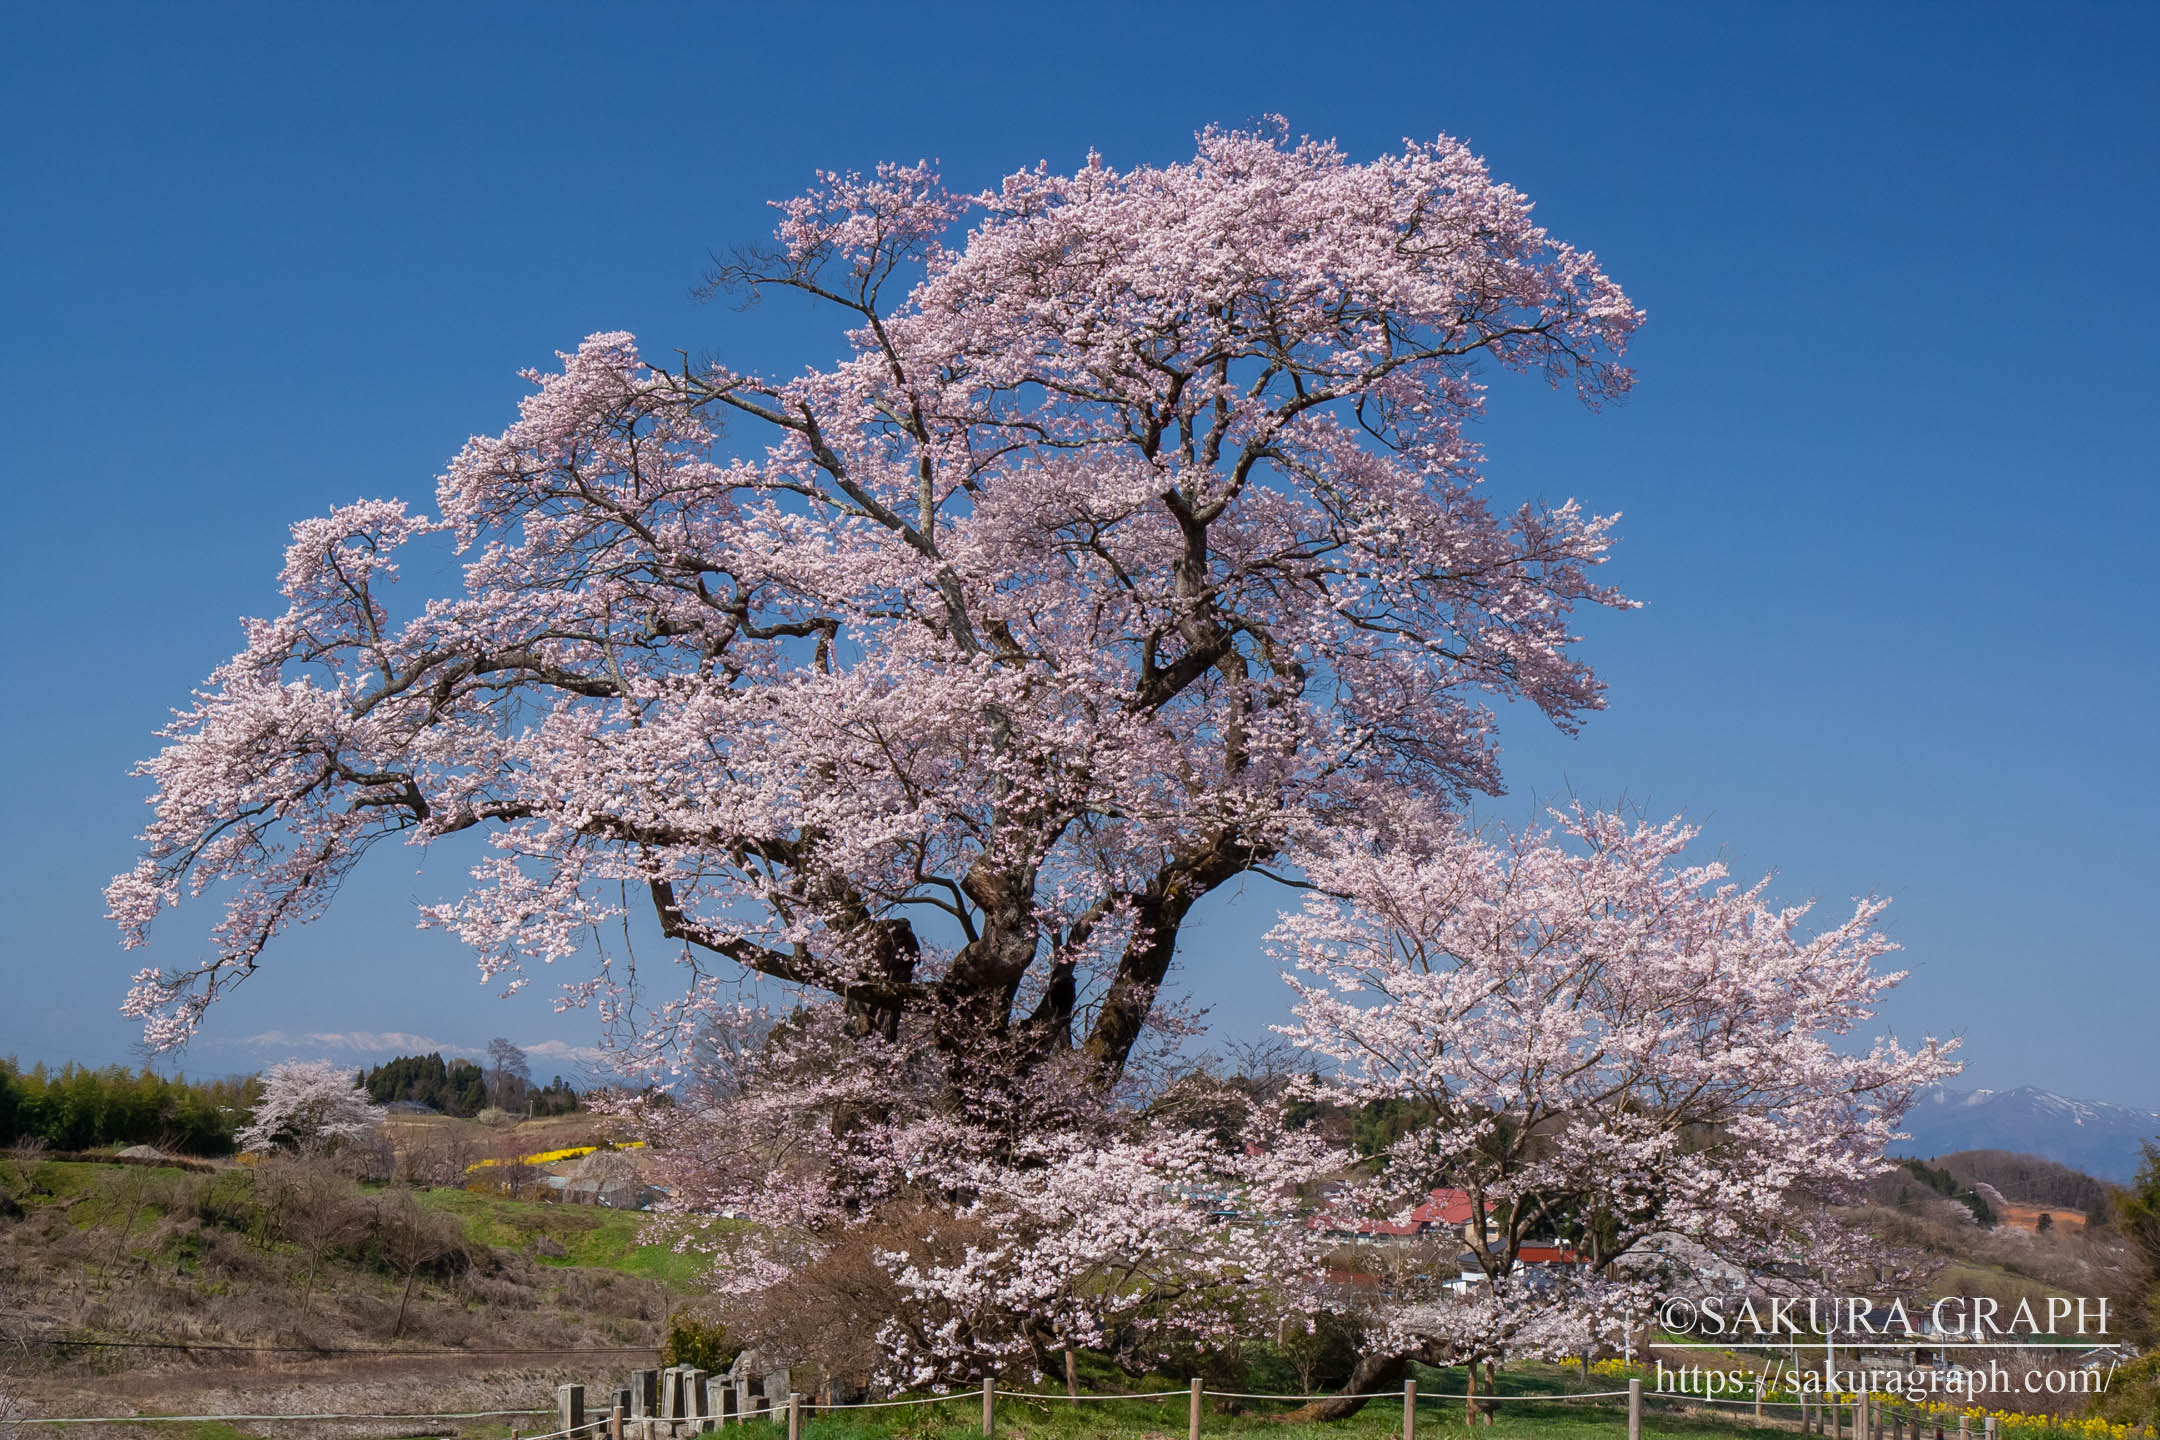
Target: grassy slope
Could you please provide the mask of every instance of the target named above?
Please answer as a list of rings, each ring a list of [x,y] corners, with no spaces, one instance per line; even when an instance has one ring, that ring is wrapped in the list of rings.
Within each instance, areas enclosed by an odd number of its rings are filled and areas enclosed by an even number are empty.
[[[506,1198],[458,1190],[420,1191],[422,1203],[459,1218],[469,1242],[515,1251],[551,1268],[585,1267],[614,1270],[680,1290],[695,1284],[700,1262],[665,1246],[639,1243],[648,1217],[630,1212]],[[1539,1399],[1503,1402],[1493,1425],[1467,1429],[1460,1400],[1442,1397],[1463,1391],[1461,1371],[1420,1370],[1420,1434],[1491,1440],[1621,1440],[1625,1410],[1613,1401],[1574,1405]],[[1182,1389],[1163,1402],[1110,1401],[1072,1404],[1061,1398],[999,1402],[999,1440],[1172,1440],[1185,1434],[1186,1402]],[[807,1418],[805,1440],[969,1440],[979,1434],[980,1399],[969,1394],[934,1406],[832,1412]],[[1289,1405],[1255,1402],[1242,1414],[1222,1415],[1211,1400],[1202,1421],[1204,1435],[1273,1440],[1400,1440],[1400,1401],[1382,1399],[1348,1420],[1324,1424],[1284,1424]],[[46,1205],[92,1195],[68,1215],[78,1227],[116,1227],[119,1217],[96,1191],[128,1170],[127,1166],[48,1162],[38,1168]],[[1704,1418],[1669,1412],[1654,1403],[1645,1418],[1646,1440],[1715,1440],[1746,1433],[1741,1414]],[[1531,1366],[1502,1375],[1502,1392],[1529,1396],[1583,1388],[1577,1374]],[[175,1440],[246,1440],[257,1427],[214,1425],[157,1426],[157,1435]],[[507,1436],[510,1426],[466,1421],[458,1433],[467,1436]],[[779,1440],[783,1426],[756,1424],[741,1428],[742,1440]],[[538,1253],[543,1236],[566,1252],[558,1257]]]
[[[651,1217],[640,1213],[536,1201],[513,1200],[493,1195],[457,1190],[439,1189],[421,1192],[420,1199],[428,1207],[455,1215],[464,1223],[467,1241],[527,1253],[539,1263],[561,1267],[584,1267],[612,1269],[680,1289],[692,1288],[702,1272],[703,1261],[666,1246],[640,1243]],[[563,1256],[551,1256],[538,1253],[542,1236],[566,1251]]]
[[[640,1243],[650,1217],[642,1213],[516,1199],[446,1188],[416,1192],[423,1205],[459,1217],[469,1242],[522,1252],[539,1263],[561,1268],[584,1267],[610,1269],[680,1289],[693,1288],[701,1273],[702,1261],[666,1246]],[[92,1163],[48,1162],[37,1167],[38,1181],[50,1194],[44,1203],[59,1203],[95,1190],[102,1184],[139,1172],[135,1168]],[[77,1227],[116,1225],[120,1217],[103,1206],[78,1205],[69,1214]],[[536,1253],[543,1235],[567,1252],[560,1257]],[[163,1167],[140,1167],[141,1174],[179,1176],[182,1172]],[[142,1228],[151,1217],[137,1216],[137,1229]]]
[[[695,1264],[667,1248],[637,1244],[642,1215],[523,1202],[453,1191],[420,1194],[421,1203],[456,1217],[469,1240],[485,1241],[497,1253],[456,1276],[432,1275],[416,1288],[404,1338],[391,1331],[402,1288],[398,1278],[361,1258],[326,1258],[309,1291],[311,1310],[299,1307],[306,1256],[242,1222],[236,1228],[201,1219],[195,1204],[205,1186],[247,1195],[256,1177],[240,1166],[207,1176],[167,1167],[0,1158],[0,1182],[20,1203],[21,1217],[0,1220],[0,1291],[25,1312],[0,1320],[0,1336],[64,1333],[75,1339],[177,1340],[218,1345],[267,1341],[328,1347],[536,1347],[539,1355],[603,1345],[646,1345]],[[55,1352],[6,1346],[0,1377],[17,1367],[26,1392],[68,1414],[108,1412],[105,1377],[122,1367],[141,1371],[121,1408],[142,1404],[165,1414],[224,1413],[232,1404],[200,1405],[189,1392],[204,1384],[246,1384],[247,1365],[227,1372],[225,1358],[142,1356],[92,1346]],[[272,1427],[184,1424],[125,1428],[165,1440],[237,1440]],[[499,1358],[482,1348],[479,1371],[559,1363],[551,1359]],[[334,1391],[344,1371],[336,1361],[306,1384]],[[288,1408],[292,1396],[242,1403],[240,1411]],[[544,1257],[532,1248],[544,1234],[568,1253]],[[380,1361],[352,1361],[361,1379]],[[546,1387],[536,1383],[530,1402],[547,1403]]]

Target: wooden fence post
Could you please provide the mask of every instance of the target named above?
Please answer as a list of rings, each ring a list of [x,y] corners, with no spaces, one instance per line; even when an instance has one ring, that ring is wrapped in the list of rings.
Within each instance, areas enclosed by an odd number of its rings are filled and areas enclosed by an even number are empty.
[[[609,1440],[624,1440],[624,1432],[626,1416],[625,1406],[619,1402],[612,1409],[609,1425]]]
[[[1402,1440],[1415,1440],[1417,1413],[1416,1415],[1417,1384],[1414,1378],[1405,1378],[1404,1385]]]
[[[801,1440],[801,1405],[802,1397],[800,1393],[791,1391],[788,1396],[787,1425],[788,1440]]]
[[[1642,1426],[1642,1385],[1639,1377],[1630,1377],[1628,1384],[1627,1440],[1641,1440]]]
[[[1760,1427],[1764,1416],[1764,1403],[1765,1379],[1763,1372],[1758,1371],[1756,1377],[1753,1414],[1755,1424]]]
[[[1200,1440],[1203,1379],[1196,1377],[1190,1381],[1188,1440]]]
[[[994,1435],[995,1415],[994,1411],[995,1395],[995,1376],[986,1373],[983,1381],[982,1396],[982,1434],[985,1440],[991,1440]]]

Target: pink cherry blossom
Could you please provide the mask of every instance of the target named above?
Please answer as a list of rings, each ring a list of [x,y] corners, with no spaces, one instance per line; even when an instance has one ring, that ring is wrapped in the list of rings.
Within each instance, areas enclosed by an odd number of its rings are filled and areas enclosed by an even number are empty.
[[[781,209],[777,243],[724,266],[716,285],[806,293],[841,321],[842,360],[787,379],[646,357],[628,334],[595,334],[543,375],[507,431],[471,440],[440,479],[433,518],[369,500],[295,526],[282,580],[288,603],[167,727],[141,863],[109,887],[111,912],[132,945],[166,905],[217,889],[225,914],[199,963],[142,972],[126,1004],[156,1048],[185,1043],[216,996],[257,969],[278,933],[319,916],[345,874],[376,844],[485,828],[497,852],[425,917],[470,941],[489,976],[517,986],[531,964],[598,958],[563,998],[646,1016],[645,1041],[688,1035],[737,967],[842,998],[863,1035],[923,1014],[959,1050],[1022,1031],[1040,1056],[1078,1048],[1106,1079],[1129,1062],[1192,905],[1305,834],[1361,823],[1407,794],[1445,802],[1499,786],[1491,699],[1524,699],[1565,729],[1602,704],[1600,685],[1574,652],[1573,609],[1628,603],[1594,581],[1613,523],[1567,502],[1492,504],[1465,427],[1485,406],[1479,365],[1538,373],[1594,404],[1628,389],[1619,357],[1642,317],[1587,253],[1554,240],[1461,144],[1443,138],[1362,163],[1280,127],[1204,133],[1184,164],[1019,171],[982,195],[953,194],[926,164],[831,176]],[[633,1003],[616,946],[631,902],[680,949],[680,998]],[[463,587],[388,605],[399,553],[443,533],[464,557]]]
[[[314,920],[369,849],[481,830],[493,845],[464,888],[422,912],[467,941],[499,984],[564,964],[563,1004],[600,1006],[633,1063],[671,1060],[695,1083],[648,1114],[679,1212],[756,1219],[722,1258],[736,1287],[772,1282],[913,1206],[932,1220],[876,1257],[904,1299],[884,1333],[891,1383],[949,1383],[1060,1345],[1102,1346],[1130,1361],[1323,1308],[1325,1232],[1304,1221],[1300,1188],[1346,1163],[1255,1109],[1228,1139],[1149,1112],[1152,1044],[1186,1028],[1157,998],[1191,907],[1250,869],[1309,862],[1346,895],[1368,837],[1443,833],[1449,809],[1500,784],[1492,706],[1518,699],[1567,730],[1604,702],[1573,634],[1577,607],[1631,604],[1597,579],[1615,522],[1573,502],[1490,499],[1468,425],[1485,410],[1482,369],[1534,374],[1596,406],[1630,386],[1621,357],[1642,316],[1587,253],[1554,239],[1462,144],[1442,138],[1362,163],[1282,127],[1204,132],[1182,164],[1019,171],[983,194],[952,193],[928,164],[826,176],[780,211],[776,240],[721,267],[716,287],[807,296],[837,321],[834,364],[785,377],[649,355],[626,333],[594,334],[533,381],[514,424],[468,443],[438,480],[433,515],[370,500],[295,526],[282,580],[286,600],[165,730],[142,861],[107,892],[131,945],[166,906],[216,890],[224,908],[207,957],[139,975],[126,1004],[157,1048],[182,1044],[290,925]],[[463,583],[390,604],[401,550],[455,546]],[[730,1010],[730,983],[749,972],[795,992],[795,1008],[765,1017]],[[1663,1156],[1658,1135],[1586,1132],[1631,1174]],[[625,947],[657,930],[681,973],[668,985]],[[1331,1012],[1313,1008],[1300,1036],[1329,1056]],[[1292,929],[1287,942],[1330,964],[1323,930]],[[1381,1015],[1375,1041],[1412,1053]],[[1540,1058],[1552,1037],[1517,1026]]]
[[[273,1066],[264,1074],[262,1092],[248,1123],[235,1136],[245,1151],[262,1152],[281,1147],[311,1150],[365,1138],[380,1126],[385,1114],[356,1083],[352,1072],[328,1062],[287,1062]]]
[[[1578,807],[1556,815],[1557,828],[1490,842],[1446,824],[1408,824],[1391,834],[1340,832],[1302,857],[1316,892],[1270,934],[1271,947],[1295,966],[1296,1020],[1282,1032],[1326,1067],[1314,1089],[1350,1101],[1408,1101],[1424,1118],[1382,1156],[1383,1168],[1356,1199],[1375,1214],[1408,1210],[1437,1185],[1460,1187],[1493,1225],[1469,1227],[1461,1246],[1482,1278],[1461,1301],[1402,1286],[1386,1319],[1396,1349],[1443,1360],[1578,1353],[1645,1315],[1648,1294],[1700,1286],[1706,1265],[1750,1287],[1777,1261],[1834,1276],[1850,1260],[1829,1206],[1857,1198],[1918,1089],[1955,1071],[1952,1041],[1850,1043],[1902,975],[1875,966],[1894,947],[1874,928],[1884,902],[1862,899],[1845,919],[1811,930],[1809,906],[1773,907],[1766,886],[1732,884],[1722,863],[1685,861],[1696,830],[1678,821],[1652,825]],[[1582,1258],[1531,1283],[1522,1250],[1529,1241],[1560,1242]]]

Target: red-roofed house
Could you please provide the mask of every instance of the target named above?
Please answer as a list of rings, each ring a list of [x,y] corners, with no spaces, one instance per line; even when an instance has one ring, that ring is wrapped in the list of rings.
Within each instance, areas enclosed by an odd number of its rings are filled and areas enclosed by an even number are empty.
[[[1356,1244],[1406,1244],[1421,1239],[1447,1234],[1469,1240],[1475,1205],[1468,1193],[1455,1187],[1432,1190],[1429,1200],[1413,1209],[1406,1221],[1351,1220],[1323,1214],[1314,1218],[1313,1226],[1355,1236]],[[1484,1206],[1488,1216],[1498,1207],[1496,1202],[1488,1200]],[[1495,1238],[1488,1220],[1487,1238]]]

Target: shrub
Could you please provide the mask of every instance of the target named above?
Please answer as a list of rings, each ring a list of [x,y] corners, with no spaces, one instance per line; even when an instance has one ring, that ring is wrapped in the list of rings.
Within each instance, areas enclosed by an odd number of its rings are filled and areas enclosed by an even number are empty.
[[[701,1318],[688,1309],[680,1309],[671,1313],[661,1353],[662,1366],[691,1365],[714,1374],[725,1372],[745,1348],[731,1336],[724,1324]]]

